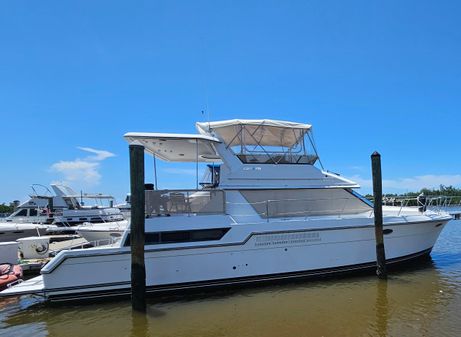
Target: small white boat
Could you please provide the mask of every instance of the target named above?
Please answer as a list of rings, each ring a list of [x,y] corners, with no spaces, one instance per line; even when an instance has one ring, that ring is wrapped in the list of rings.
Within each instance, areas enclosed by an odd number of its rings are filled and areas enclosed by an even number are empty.
[[[59,230],[59,227],[55,225],[35,223],[18,223],[9,222],[5,223],[0,223],[0,242],[4,242],[15,241],[22,238],[33,236],[39,236],[46,235],[50,232],[54,231]]]
[[[121,239],[128,226],[128,220],[124,220],[122,221],[117,221],[105,223],[96,224],[88,223],[84,223],[76,227],[75,229],[78,234],[89,242],[96,246],[111,244]]]
[[[210,181],[203,183],[203,190],[146,190],[145,250],[146,284],[149,293],[282,280],[333,274],[376,268],[376,254],[373,206],[353,190],[358,187],[356,183],[315,166],[318,156],[312,137],[310,125],[298,123],[268,120],[232,120],[197,124],[198,135],[146,133],[126,133],[125,138],[129,141],[143,144],[146,150],[166,161],[200,162],[211,163]],[[42,269],[40,276],[0,292],[0,297],[30,293],[43,295],[46,300],[55,301],[77,300],[130,294],[131,253],[129,228],[119,240],[111,246],[61,251]],[[452,217],[446,212],[422,211],[415,207],[399,207],[385,206],[383,210],[384,234],[386,261],[390,264],[411,260],[429,254],[443,228]]]

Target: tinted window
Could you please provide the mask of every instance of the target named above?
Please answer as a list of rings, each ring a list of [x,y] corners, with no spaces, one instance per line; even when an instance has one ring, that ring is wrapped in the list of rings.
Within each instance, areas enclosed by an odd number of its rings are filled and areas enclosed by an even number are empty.
[[[206,241],[215,240],[219,240],[228,232],[230,228],[219,228],[217,229],[208,229],[200,230],[180,231],[158,232],[151,232],[145,234],[145,245],[169,243],[194,242]],[[130,234],[128,234],[124,246],[130,246]]]
[[[160,243],[160,237],[159,233],[146,233],[145,238],[145,244],[147,245],[156,244]]]
[[[20,212],[15,215],[16,216],[27,216],[27,209],[22,209]]]
[[[207,230],[191,231],[191,236],[190,241],[200,241],[217,240],[221,239],[224,234],[229,230],[227,229],[211,229]]]
[[[31,216],[37,216],[37,210],[35,209],[30,209],[29,214]]]
[[[164,232],[160,233],[160,242],[163,243],[187,242],[190,241],[190,232],[192,231],[175,231],[173,232]]]

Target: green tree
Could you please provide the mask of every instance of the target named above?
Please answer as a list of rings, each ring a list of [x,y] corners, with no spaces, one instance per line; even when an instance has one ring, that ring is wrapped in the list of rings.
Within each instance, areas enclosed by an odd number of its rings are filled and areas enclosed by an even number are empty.
[[[3,204],[0,204],[0,213],[12,213],[14,208],[12,205],[5,205],[5,203],[1,203]]]

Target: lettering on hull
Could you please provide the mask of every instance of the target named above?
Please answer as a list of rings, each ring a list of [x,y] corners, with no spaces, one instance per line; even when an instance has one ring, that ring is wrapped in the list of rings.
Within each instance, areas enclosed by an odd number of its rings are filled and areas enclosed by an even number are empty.
[[[321,241],[320,232],[303,232],[301,233],[285,233],[281,234],[259,235],[256,237],[255,244],[256,247],[265,246],[274,246],[292,244],[300,244],[313,242],[317,242]]]

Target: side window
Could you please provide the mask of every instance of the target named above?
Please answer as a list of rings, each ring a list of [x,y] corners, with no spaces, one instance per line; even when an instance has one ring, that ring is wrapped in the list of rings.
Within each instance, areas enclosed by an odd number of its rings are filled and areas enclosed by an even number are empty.
[[[228,230],[229,229],[210,229],[208,230],[204,230],[192,231],[190,241],[200,241],[217,240],[221,239]]]
[[[37,214],[37,209],[30,209],[29,211],[29,215],[32,216],[37,216],[38,212]]]
[[[147,245],[158,244],[160,240],[160,236],[159,233],[146,233],[145,240],[145,244]]]
[[[145,240],[145,245],[162,244],[171,243],[194,242],[208,241],[215,240],[219,240],[228,232],[230,228],[217,228],[213,229],[205,229],[201,230],[181,231],[157,232],[146,233]],[[124,246],[130,246],[130,234],[128,234]]]
[[[190,231],[174,231],[172,232],[165,232],[161,233],[161,243],[166,243],[185,242],[189,242],[190,240]]]
[[[15,215],[15,217],[18,216],[16,217],[23,216],[27,216],[27,209],[23,209]]]

